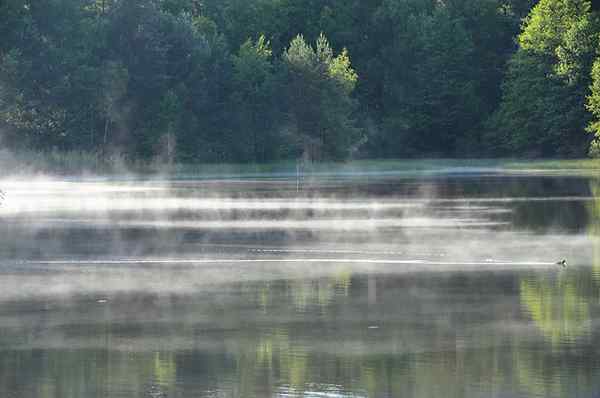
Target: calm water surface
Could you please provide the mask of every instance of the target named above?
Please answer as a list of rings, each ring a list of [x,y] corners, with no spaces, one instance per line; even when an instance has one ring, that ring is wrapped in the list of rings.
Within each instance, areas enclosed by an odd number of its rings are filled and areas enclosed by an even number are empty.
[[[0,211],[0,397],[92,397],[600,397],[600,178],[470,172],[457,172],[408,177],[307,178],[298,186],[292,178],[125,182],[111,181],[0,180],[7,197]],[[570,262],[565,270],[553,263],[564,257]]]

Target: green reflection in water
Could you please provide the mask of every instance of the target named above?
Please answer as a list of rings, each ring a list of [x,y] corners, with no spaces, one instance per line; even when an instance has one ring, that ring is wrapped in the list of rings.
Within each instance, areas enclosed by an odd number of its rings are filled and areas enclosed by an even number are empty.
[[[520,296],[523,311],[530,317],[544,336],[555,348],[562,343],[574,343],[578,338],[590,334],[590,298],[600,299],[600,179],[594,179],[589,182],[590,191],[595,199],[591,201],[586,205],[589,223],[587,232],[591,242],[593,256],[592,260],[591,277],[588,271],[580,271],[568,270],[564,272],[559,272],[556,277],[547,275],[538,277],[532,276],[522,277],[520,283]]]
[[[590,314],[589,301],[587,296],[580,294],[581,285],[576,274],[562,274],[554,280],[549,277],[531,278],[522,278],[520,282],[520,297],[524,312],[529,315],[543,335],[555,347],[564,342],[573,342],[578,338],[590,333]]]
[[[426,395],[434,392],[437,383],[431,383],[432,379],[427,380],[428,385],[419,385],[422,375],[422,366],[415,363],[415,357],[410,355],[405,355],[398,357],[384,356],[380,355],[376,357],[361,359],[361,387],[368,392],[367,397],[395,396],[435,396],[433,395]],[[428,389],[427,392],[421,390]]]
[[[299,279],[288,281],[285,287],[288,297],[292,301],[295,311],[299,313],[304,313],[309,312],[315,307],[319,308],[322,315],[326,315],[329,307],[333,302],[349,295],[352,282],[352,274],[349,269],[341,267],[330,278],[313,280],[314,279]],[[280,299],[276,285],[272,282],[266,280],[260,287],[256,288],[256,296],[254,300],[258,307],[264,315],[269,314],[273,306],[281,304],[273,301]]]
[[[591,270],[573,268],[551,274],[523,276],[520,280],[520,298],[522,310],[534,323],[546,342],[550,343],[552,350],[545,355],[523,348],[529,346],[530,342],[520,342],[517,346],[514,358],[520,385],[533,395],[542,396],[567,397],[572,396],[568,390],[573,377],[582,377],[581,384],[586,385],[590,382],[587,371],[578,373],[576,367],[565,367],[564,359],[560,354],[566,348],[586,344],[585,339],[592,335],[591,324],[593,300],[597,301],[600,297],[600,179],[590,181],[590,192],[596,198],[586,204],[589,221],[587,231],[591,243],[592,257]]]
[[[313,306],[318,306],[322,315],[327,314],[328,308],[332,303],[336,297],[347,297],[351,286],[351,273],[345,269],[340,269],[332,278],[313,280],[295,280],[290,282],[289,289],[295,308],[297,312],[307,312]]]
[[[600,179],[595,179],[590,181],[590,190],[594,198],[587,206],[589,217],[589,223],[588,232],[593,242],[593,248],[592,246],[593,253],[592,276],[596,286],[600,287]]]
[[[171,353],[166,353],[162,354],[157,352],[154,356],[154,362],[153,360],[154,370],[154,376],[157,383],[162,386],[167,388],[172,386],[175,384],[177,368],[175,360],[175,356]]]
[[[558,373],[561,371],[555,367],[550,363],[547,362],[548,358],[531,351],[525,349],[519,350],[515,354],[515,366],[520,386],[526,389],[530,395],[542,397],[556,397],[569,396],[561,393],[563,387]]]
[[[353,356],[343,356],[335,361],[331,361],[331,354],[322,354],[308,351],[305,336],[306,330],[298,330],[283,325],[273,329],[258,329],[247,334],[243,344],[230,345],[229,350],[236,360],[237,378],[232,388],[241,396],[271,395],[281,393],[293,396],[302,396],[311,389],[327,388],[323,386],[316,387],[321,379],[329,377],[334,379],[347,380],[357,379],[356,389],[372,391],[371,397],[377,395],[383,380],[369,380],[367,367],[363,367],[360,358]],[[334,310],[329,308],[338,305],[348,299],[351,293],[353,274],[346,268],[342,267],[329,278],[289,280],[285,282],[283,293],[277,283],[267,282],[256,289],[255,303],[258,311],[266,315],[279,316],[283,313],[297,320],[315,322],[316,327]],[[384,367],[374,369],[373,377],[389,376]],[[389,380],[382,385],[389,385]]]
[[[581,272],[567,272],[555,276],[523,277],[520,282],[520,294],[522,309],[532,320],[547,342],[551,344],[551,351],[540,347],[539,351],[531,349],[532,345],[529,341],[518,342],[514,356],[515,364],[520,385],[532,395],[551,397],[571,397],[568,388],[572,382],[571,377],[581,375],[573,364],[566,366],[562,355],[565,349],[587,343],[585,340],[591,335],[591,314],[590,295],[592,286],[589,271]]]
[[[273,391],[267,391],[277,384],[286,388],[290,393],[299,395],[303,394],[306,388],[309,365],[309,356],[303,347],[295,345],[290,341],[289,331],[283,328],[275,330],[270,333],[260,333],[249,340],[235,352],[236,364],[238,379],[234,386],[240,396],[256,396],[259,392],[271,394]]]
[[[592,280],[590,269],[572,269],[555,276],[551,275],[523,277],[520,282],[520,297],[523,312],[531,319],[543,337],[541,342],[528,338],[524,340],[520,337],[514,340],[513,360],[520,386],[531,395],[549,397],[574,397],[573,386],[579,386],[588,393],[583,386],[594,386],[596,378],[592,356],[590,349],[594,342],[592,322],[596,315],[592,301],[598,285]]]

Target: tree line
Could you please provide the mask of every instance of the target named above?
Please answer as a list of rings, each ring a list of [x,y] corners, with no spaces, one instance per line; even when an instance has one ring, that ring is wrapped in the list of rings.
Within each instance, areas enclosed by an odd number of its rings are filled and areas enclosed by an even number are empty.
[[[5,0],[0,5],[0,145],[17,150],[87,151],[104,155],[120,153],[132,159],[160,159],[170,162],[264,162],[305,157],[315,160],[356,158],[525,156],[530,157],[581,157],[600,153],[600,26],[594,2],[587,0],[32,0]]]

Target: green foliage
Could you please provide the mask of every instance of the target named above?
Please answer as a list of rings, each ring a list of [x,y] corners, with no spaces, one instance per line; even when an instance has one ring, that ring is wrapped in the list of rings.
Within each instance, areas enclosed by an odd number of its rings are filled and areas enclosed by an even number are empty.
[[[586,0],[541,0],[534,8],[525,22],[523,31],[519,37],[520,48],[509,64],[502,104],[491,122],[492,132],[487,138],[493,151],[502,148],[508,153],[532,156],[559,156],[580,157],[585,155],[591,138],[584,131],[590,118],[585,108],[585,99],[589,92],[590,74],[600,27],[597,16],[591,10],[590,2]]]
[[[354,69],[352,69],[350,58],[347,50],[345,47],[340,54],[336,58],[331,58],[327,61],[329,77],[335,81],[350,95],[355,88],[358,78],[358,76]]]
[[[444,6],[435,7],[427,16],[408,15],[406,26],[396,33],[397,37],[387,54],[388,61],[384,67],[386,92],[383,105],[388,116],[384,119],[385,133],[383,145],[394,156],[410,156],[425,153],[432,155],[454,156],[469,145],[469,131],[477,124],[480,117],[479,105],[482,101],[477,92],[474,64],[474,44],[462,21],[453,16],[450,9]],[[399,66],[394,60],[403,60]]]
[[[272,62],[272,52],[269,41],[264,36],[260,36],[256,42],[249,39],[240,47],[238,54],[233,56],[233,76],[234,88],[230,100],[235,111],[234,124],[232,135],[231,149],[235,154],[235,158],[247,161],[259,162],[272,161],[279,157],[280,145],[284,145],[279,138],[275,128],[280,117],[276,103],[277,93],[274,66]]]
[[[99,63],[96,57],[97,45],[100,40],[97,25],[91,23],[91,17],[77,0],[42,1],[24,5],[20,15],[22,19],[21,29],[12,44],[14,48],[7,50],[2,59],[3,78],[1,82],[4,108],[2,112],[7,123],[19,141],[36,148],[53,147],[67,149],[76,146],[89,146],[89,136],[81,134],[83,125],[87,130],[95,123],[94,106],[92,101],[82,101],[82,98],[93,98],[98,84]]]
[[[589,0],[540,0],[525,19],[516,50],[514,37],[536,0],[229,0],[54,0],[26,1],[7,0],[0,2],[0,124],[3,145],[36,150],[87,151],[107,158],[120,154],[130,159],[194,162],[265,162],[305,155],[318,160],[358,157],[468,156],[491,155],[583,156],[592,137],[584,128],[600,136],[600,71],[592,67],[600,41],[598,20]]]
[[[600,59],[597,59],[593,65],[591,74],[592,82],[590,89],[591,92],[587,99],[587,108],[593,116],[593,120],[589,124],[587,128],[590,133],[595,134],[590,146],[590,156],[596,158],[600,157],[600,78]]]
[[[588,80],[596,44],[599,38],[600,27],[596,15],[591,13],[591,4],[589,0],[542,0],[535,7],[525,22],[525,28],[519,37],[520,49],[547,58],[554,64],[557,75],[566,77],[569,81],[574,82],[579,79]]]
[[[297,152],[314,159],[323,159],[330,158],[337,159],[346,157],[360,138],[360,132],[355,126],[353,118],[356,103],[350,96],[358,77],[351,65],[346,49],[336,56],[325,36],[321,33],[313,49],[300,34],[291,41],[289,48],[284,53],[283,58],[286,69],[285,76],[287,110],[289,127],[293,132],[299,145]]]
[[[582,131],[589,118],[584,109],[584,98],[577,86],[566,84],[560,77],[554,76],[552,64],[542,62],[537,55],[521,50],[511,60],[504,89],[503,102],[495,116],[493,133],[486,137],[489,145],[496,153],[515,154],[537,157],[551,157],[555,156],[570,157],[580,156],[584,153],[590,138]]]
[[[595,56],[597,46],[600,39],[600,22],[595,14],[592,14],[588,11],[578,19],[565,31],[562,42],[556,49],[556,56],[558,60],[555,70],[557,75],[566,78],[570,84],[577,84],[584,88],[590,84],[590,73]]]
[[[525,27],[518,39],[519,44],[522,49],[526,51],[530,51],[537,54],[553,56],[561,45],[566,32],[583,16],[589,13],[590,5],[588,0],[541,0],[533,9],[525,21],[524,25]]]

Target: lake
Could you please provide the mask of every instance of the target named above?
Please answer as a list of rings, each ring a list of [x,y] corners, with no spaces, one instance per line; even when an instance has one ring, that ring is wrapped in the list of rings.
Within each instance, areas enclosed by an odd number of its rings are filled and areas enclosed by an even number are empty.
[[[194,178],[108,179],[4,179],[0,185],[7,195],[0,209],[0,396],[5,398],[162,397],[600,397],[600,178],[591,174],[511,171],[457,167],[423,172],[313,173],[300,179],[286,174]],[[568,263],[566,269],[555,263],[564,258]]]

